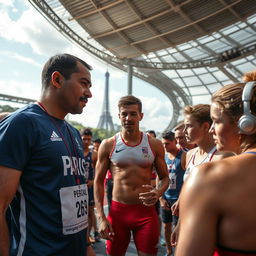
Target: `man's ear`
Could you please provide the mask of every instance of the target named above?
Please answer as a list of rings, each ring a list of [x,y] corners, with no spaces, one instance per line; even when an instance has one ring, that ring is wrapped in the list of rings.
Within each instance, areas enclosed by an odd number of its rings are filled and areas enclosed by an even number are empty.
[[[61,88],[61,82],[63,78],[60,72],[56,71],[55,70],[52,74],[51,79],[51,81],[54,87],[55,86],[57,88]]]
[[[144,113],[140,113],[140,121],[143,119]]]

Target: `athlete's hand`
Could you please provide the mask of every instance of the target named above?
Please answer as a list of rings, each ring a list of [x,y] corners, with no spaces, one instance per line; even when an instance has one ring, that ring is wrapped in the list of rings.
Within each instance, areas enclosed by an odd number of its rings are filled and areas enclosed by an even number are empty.
[[[158,190],[153,187],[154,186],[148,185],[142,185],[142,186],[145,190],[145,188],[149,191],[145,192],[139,193],[139,199],[142,200],[142,201],[144,205],[149,206],[155,205],[159,197],[159,193]]]
[[[160,203],[160,206],[167,211],[171,210],[170,209],[170,208],[167,201],[163,198],[161,198],[159,199]]]
[[[172,247],[176,247],[178,241],[179,231],[179,225],[176,225],[173,231],[172,230],[171,239],[171,245]]]
[[[114,237],[114,233],[111,225],[107,219],[105,218],[99,218],[99,224],[98,222],[99,228],[98,227],[100,235],[104,239],[110,240],[112,241]]]
[[[173,215],[178,216],[179,216],[179,200],[177,201],[172,205],[171,210]]]

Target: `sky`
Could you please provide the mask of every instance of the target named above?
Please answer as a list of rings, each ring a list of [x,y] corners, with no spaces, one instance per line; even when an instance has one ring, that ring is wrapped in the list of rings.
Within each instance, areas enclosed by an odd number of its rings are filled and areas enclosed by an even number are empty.
[[[104,96],[105,74],[107,70],[110,74],[109,91],[110,107],[110,111],[114,124],[120,124],[118,117],[118,110],[117,106],[119,98],[127,94],[127,74],[102,62],[92,55],[90,55],[66,38],[58,31],[38,12],[34,8],[28,1],[20,0],[0,0],[0,88],[0,93],[15,96],[34,99],[39,99],[41,88],[41,71],[44,64],[51,56],[60,53],[70,53],[83,59],[93,67],[92,76],[92,93],[93,97],[89,100],[81,115],[69,115],[69,119],[79,122],[88,127],[96,128],[102,111],[103,100]],[[143,106],[144,117],[140,124],[141,128],[146,130],[151,129],[161,133],[167,126],[170,121],[172,113],[172,105],[168,98],[160,91],[155,87],[133,76],[133,95],[141,99]],[[13,105],[8,102],[0,101],[0,105]]]

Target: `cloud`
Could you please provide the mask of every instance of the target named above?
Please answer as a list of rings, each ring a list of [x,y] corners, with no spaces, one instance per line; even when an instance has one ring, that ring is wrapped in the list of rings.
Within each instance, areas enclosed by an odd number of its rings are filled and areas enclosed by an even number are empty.
[[[141,101],[142,101],[144,116],[141,124],[146,130],[151,129],[158,131],[163,131],[168,125],[170,121],[172,115],[171,113],[172,108],[171,103],[167,100],[160,99],[155,97],[150,97],[140,96]]]
[[[4,8],[10,7],[14,7],[14,0],[0,0],[0,5],[1,9]]]
[[[6,10],[1,10],[0,13],[1,18],[0,21],[0,36],[6,39],[25,44],[29,44],[35,53],[48,56],[60,51],[66,51],[69,47],[69,43],[63,39],[59,32],[51,26],[50,26],[46,20],[31,7],[22,13],[19,19],[13,21]]]
[[[97,127],[98,122],[102,113],[103,106],[104,92],[104,85],[105,81],[101,79],[95,78],[93,84],[94,82],[94,84],[91,91],[93,96],[92,97],[88,102],[82,114],[80,115],[70,115],[70,120],[74,120],[79,122],[86,126],[95,127]],[[110,109],[109,109],[112,117],[113,123],[119,123],[118,114],[117,103],[120,97],[122,96],[120,92],[116,91],[114,91],[109,95],[110,105]]]
[[[114,123],[119,124],[117,104],[120,97],[123,96],[127,82],[127,74],[124,72],[108,65],[83,49],[77,46],[65,37],[43,18],[31,5],[26,2],[26,10],[18,15],[16,20],[12,20],[11,16],[7,11],[14,11],[14,1],[8,0],[0,0],[0,36],[19,45],[24,44],[29,45],[35,54],[37,54],[36,59],[43,62],[51,56],[57,53],[66,52],[76,55],[87,62],[92,65],[94,70],[92,76],[93,85],[92,90],[93,98],[89,100],[86,107],[81,115],[70,115],[70,120],[75,120],[87,126],[96,127],[102,112],[102,108],[104,93],[105,78],[104,74],[108,68],[110,73],[110,78],[113,86],[110,90],[110,110]],[[142,92],[138,97],[142,99],[145,116],[140,126],[149,129],[154,129],[161,132],[168,125],[170,118],[170,101],[160,99],[155,95],[152,97],[141,96]],[[18,70],[8,81],[0,80],[1,93],[13,95],[18,95],[21,97],[38,99],[40,94],[41,86],[34,84],[38,83],[30,80],[26,81],[15,80],[16,75],[18,75]],[[1,50],[0,55],[4,57],[8,55],[9,58],[27,63],[38,67],[40,64],[24,52],[24,56],[13,52]],[[4,3],[5,8],[2,8],[2,3]]]
[[[4,57],[12,58],[12,59],[27,63],[31,64],[35,66],[40,67],[42,66],[41,63],[37,62],[33,59],[29,57],[26,57],[17,53],[8,51],[0,51],[0,55]]]
[[[166,101],[161,100],[160,102],[159,99],[154,97],[147,97],[141,96],[140,99],[142,100],[143,104],[143,112],[148,113],[146,114],[150,116],[148,117],[152,117],[162,115],[165,113],[170,115],[171,111],[171,105],[170,101],[168,106],[167,108]]]
[[[35,84],[26,81],[10,80],[0,80],[0,86],[2,95],[3,94],[11,95],[26,98],[35,99],[35,100],[39,98],[40,90],[41,89],[39,86],[35,86]]]
[[[168,125],[170,121],[171,113],[171,103],[167,101],[161,101],[157,98],[143,97],[139,97],[142,101],[144,116],[139,127],[147,129],[153,129],[156,131],[162,132]],[[92,91],[93,97],[89,101],[84,109],[83,113],[80,115],[70,115],[70,120],[74,120],[81,123],[86,126],[97,127],[98,122],[102,111],[104,94],[104,90],[99,91],[99,87],[103,88],[103,81],[97,81],[102,85],[95,87]],[[120,124],[120,121],[118,117],[118,102],[121,96],[124,96],[120,92],[116,91],[111,92],[110,99],[110,112],[114,124]]]

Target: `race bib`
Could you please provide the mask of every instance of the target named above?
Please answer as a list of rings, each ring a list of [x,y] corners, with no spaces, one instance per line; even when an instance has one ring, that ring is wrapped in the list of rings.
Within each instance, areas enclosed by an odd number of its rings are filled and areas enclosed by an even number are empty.
[[[84,229],[88,226],[88,192],[86,183],[81,185],[74,186],[61,188],[60,191],[61,209],[62,215],[63,235],[67,235],[76,233]]]
[[[177,177],[175,173],[169,173],[170,184],[169,185],[169,189],[176,189],[176,179]]]

